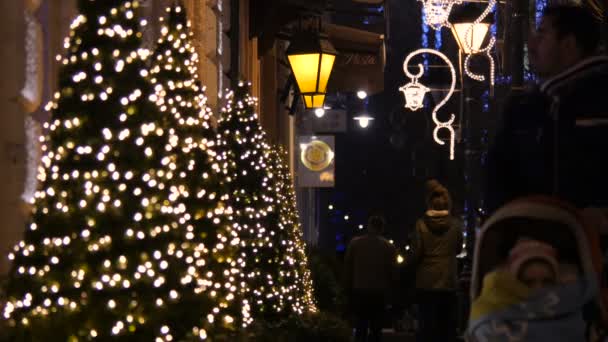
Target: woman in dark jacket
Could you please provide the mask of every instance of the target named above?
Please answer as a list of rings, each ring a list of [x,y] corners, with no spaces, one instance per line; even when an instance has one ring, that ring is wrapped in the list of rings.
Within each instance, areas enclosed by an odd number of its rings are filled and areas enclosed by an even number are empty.
[[[463,239],[462,226],[459,220],[450,214],[451,202],[448,190],[435,180],[427,181],[427,210],[422,218],[417,221],[414,233],[412,258],[408,261],[416,268],[416,278],[417,300],[419,312],[419,328],[417,341],[432,342],[436,341],[450,342],[455,340],[456,330],[456,318],[457,262],[456,257],[462,249]]]

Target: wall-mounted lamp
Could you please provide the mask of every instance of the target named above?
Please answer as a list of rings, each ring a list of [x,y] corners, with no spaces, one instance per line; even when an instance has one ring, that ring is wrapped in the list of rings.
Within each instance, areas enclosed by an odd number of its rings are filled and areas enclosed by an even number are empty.
[[[321,33],[319,27],[319,32],[311,31],[302,31],[294,35],[286,52],[291,69],[295,77],[300,93],[304,100],[305,108],[319,108],[323,107],[327,86],[336,57],[337,52],[326,36]]]

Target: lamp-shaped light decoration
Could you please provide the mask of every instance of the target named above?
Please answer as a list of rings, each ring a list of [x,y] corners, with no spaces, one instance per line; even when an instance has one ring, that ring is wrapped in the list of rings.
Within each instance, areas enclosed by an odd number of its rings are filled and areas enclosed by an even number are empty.
[[[400,91],[402,91],[405,97],[405,107],[413,111],[416,111],[424,106],[424,98],[427,92],[431,91],[429,88],[419,83],[417,78],[414,78],[413,81],[399,88]]]
[[[440,145],[444,145],[446,143],[438,137],[438,133],[440,129],[445,128],[450,132],[450,160],[454,160],[455,136],[455,132],[452,125],[455,119],[455,115],[451,114],[449,121],[440,121],[437,116],[437,113],[441,107],[445,105],[451,97],[454,91],[456,82],[456,74],[454,66],[448,58],[442,53],[436,50],[430,49],[419,49],[409,54],[404,61],[403,68],[407,77],[413,80],[413,81],[401,87],[400,89],[406,97],[406,103],[408,100],[408,86],[416,85],[420,88],[425,89],[425,94],[428,88],[418,83],[417,81],[424,73],[424,68],[422,64],[417,64],[419,70],[417,74],[412,74],[409,70],[408,66],[411,59],[417,55],[427,53],[433,54],[441,58],[449,67],[451,74],[451,83],[449,91],[445,98],[438,103],[433,110],[432,114],[432,118],[436,126],[433,133],[434,140]],[[405,105],[407,107],[409,103]]]
[[[443,27],[449,27],[449,23],[448,21],[453,5],[462,3],[462,0],[418,0],[423,3],[423,7],[425,14],[425,23],[430,26],[435,30],[439,30]]]
[[[474,55],[484,53],[489,60],[490,64],[490,90],[493,91],[495,79],[495,64],[491,52],[496,42],[495,36],[491,36],[487,46],[482,48],[482,45],[490,29],[490,24],[486,19],[496,4],[496,0],[489,0],[487,6],[480,16],[473,20],[470,18],[465,17],[458,19],[453,19],[451,26],[452,32],[462,53],[466,55],[464,63],[464,72],[471,78],[478,81],[485,81],[485,76],[473,73],[470,69],[470,58]]]
[[[452,32],[460,49],[465,54],[472,54],[479,51],[488,32],[490,27],[490,23],[478,23],[476,24],[472,22],[459,22],[457,23],[452,23]]]
[[[303,97],[306,108],[322,108],[324,103],[327,86],[336,57],[337,53],[332,44],[328,41],[326,36],[314,31],[303,31],[294,35],[286,52],[291,69],[294,75],[300,92]]]
[[[358,121],[360,127],[363,128],[367,128],[371,122],[372,121],[375,119],[366,114],[363,114],[353,118],[356,121]]]

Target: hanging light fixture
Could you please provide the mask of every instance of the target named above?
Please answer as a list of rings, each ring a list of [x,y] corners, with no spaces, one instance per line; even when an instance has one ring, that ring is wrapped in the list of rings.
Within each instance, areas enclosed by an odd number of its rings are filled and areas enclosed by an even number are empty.
[[[358,122],[360,127],[363,128],[367,128],[371,122],[372,121],[375,119],[366,114],[364,114],[353,118],[355,119],[354,120]]]
[[[290,43],[286,52],[288,60],[306,108],[322,108],[325,100],[326,89],[336,57],[337,52],[333,46],[328,40],[326,35],[322,34],[320,25],[321,19],[319,19],[319,25],[318,31],[310,30],[296,33]]]

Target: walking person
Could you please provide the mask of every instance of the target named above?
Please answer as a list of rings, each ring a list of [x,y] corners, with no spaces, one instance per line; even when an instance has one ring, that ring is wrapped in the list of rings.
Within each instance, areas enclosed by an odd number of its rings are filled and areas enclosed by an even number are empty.
[[[345,270],[347,290],[355,318],[355,333],[357,342],[362,341],[378,342],[382,340],[382,326],[387,300],[394,286],[396,275],[396,249],[389,241],[381,236],[384,230],[385,222],[381,216],[373,216],[368,219],[367,234],[352,239],[347,248],[345,259]]]
[[[463,239],[462,226],[458,219],[451,215],[451,202],[448,190],[436,180],[429,180],[427,184],[427,210],[422,218],[417,221],[413,235],[413,251],[411,256],[406,262],[413,265],[416,270],[416,288],[419,317],[419,327],[416,340],[426,342],[451,342],[455,340],[457,327],[457,261],[456,257],[462,249]]]
[[[605,180],[608,168],[604,155],[608,145],[608,91],[608,56],[599,56],[600,28],[598,20],[585,8],[573,5],[557,5],[548,7],[543,13],[541,22],[536,32],[532,34],[528,44],[530,64],[540,83],[532,85],[523,93],[510,97],[505,106],[501,124],[488,152],[487,205],[490,213],[511,200],[523,196],[537,194],[553,195],[569,201],[579,207],[608,207],[608,184]]]

